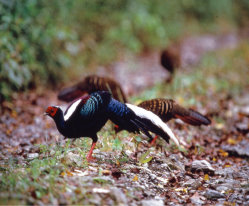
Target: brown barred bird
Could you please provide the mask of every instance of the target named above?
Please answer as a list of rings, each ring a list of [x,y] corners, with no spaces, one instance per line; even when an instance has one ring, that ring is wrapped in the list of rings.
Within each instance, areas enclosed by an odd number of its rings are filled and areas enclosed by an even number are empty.
[[[108,91],[112,94],[113,98],[118,100],[121,102],[126,103],[127,99],[119,83],[112,79],[107,77],[102,77],[95,75],[91,75],[87,76],[81,81],[74,85],[70,87],[65,88],[61,91],[60,91],[58,95],[58,99],[63,101],[70,102],[80,97],[85,94],[89,94],[98,91]]]
[[[177,104],[174,100],[158,98],[156,99],[147,100],[139,104],[138,106],[142,108],[152,112],[158,116],[160,117],[163,122],[167,122],[172,119],[180,119],[185,122],[189,124],[194,126],[207,125],[211,124],[211,122],[209,119],[198,112],[191,109],[186,109]],[[123,130],[123,128],[117,125],[115,125],[115,132],[117,133]],[[153,145],[158,137],[158,135],[156,135],[150,143],[151,147]]]
[[[198,112],[191,109],[186,109],[179,105],[173,100],[169,99],[157,98],[158,99],[153,99],[145,101],[139,104],[138,106],[150,111],[154,113],[160,117],[164,122],[166,122],[174,118],[176,119],[180,119],[186,123],[187,123],[194,126],[207,125],[211,124],[211,122],[209,119]]]
[[[167,70],[170,72],[170,77],[167,81],[169,82],[172,81],[175,71],[176,68],[180,67],[181,63],[180,52],[180,48],[179,43],[174,43],[167,48],[161,52],[160,61],[161,65]]]

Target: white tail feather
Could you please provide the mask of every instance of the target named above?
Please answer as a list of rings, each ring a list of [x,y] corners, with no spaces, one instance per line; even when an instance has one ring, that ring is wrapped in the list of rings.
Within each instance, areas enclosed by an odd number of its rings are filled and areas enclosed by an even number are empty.
[[[127,107],[128,107],[138,116],[142,118],[144,118],[148,119],[152,122],[157,126],[163,130],[164,132],[168,134],[171,139],[175,142],[175,144],[179,146],[179,142],[177,138],[175,136],[170,128],[155,114],[149,111],[137,106],[130,104],[126,103]]]

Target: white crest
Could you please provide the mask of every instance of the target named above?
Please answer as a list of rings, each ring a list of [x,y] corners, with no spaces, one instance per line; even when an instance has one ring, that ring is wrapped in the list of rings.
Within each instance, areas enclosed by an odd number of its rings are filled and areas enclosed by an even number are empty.
[[[79,104],[82,100],[80,99],[76,101],[69,106],[66,111],[64,116],[64,120],[67,121],[71,116],[74,112]]]
[[[159,127],[164,130],[164,132],[168,134],[170,138],[174,141],[176,145],[179,145],[179,142],[175,136],[170,128],[156,115],[150,111],[144,109],[140,107],[130,104],[126,103],[127,107],[128,107],[138,116],[142,118],[144,118],[148,119],[153,122],[153,123]]]

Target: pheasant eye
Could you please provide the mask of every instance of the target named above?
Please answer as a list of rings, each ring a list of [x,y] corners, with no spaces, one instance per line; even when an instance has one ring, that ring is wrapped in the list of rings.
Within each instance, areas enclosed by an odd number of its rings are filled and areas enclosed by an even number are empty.
[[[55,116],[56,112],[57,112],[57,108],[51,108],[51,113],[50,111],[51,116]]]
[[[57,111],[57,108],[53,107],[48,107],[46,111],[46,113],[53,117],[53,115],[54,117]]]

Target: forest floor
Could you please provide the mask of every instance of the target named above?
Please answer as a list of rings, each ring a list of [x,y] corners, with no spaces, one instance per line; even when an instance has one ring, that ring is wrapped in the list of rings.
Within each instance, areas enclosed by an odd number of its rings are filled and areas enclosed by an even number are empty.
[[[177,137],[181,140],[181,145],[178,149],[173,143],[167,144],[162,139],[158,139],[155,146],[150,147],[148,141],[144,136],[131,134],[124,131],[116,135],[113,130],[112,122],[107,123],[98,134],[99,140],[93,154],[95,161],[87,163],[86,155],[90,148],[91,140],[87,138],[83,138],[72,141],[63,138],[58,132],[53,121],[49,117],[43,116],[45,108],[49,105],[63,105],[58,101],[56,96],[58,92],[41,88],[21,94],[14,94],[12,102],[3,102],[3,111],[0,118],[0,203],[5,205],[28,204],[42,205],[51,204],[118,205],[213,205],[249,205],[249,91],[249,44],[245,40],[228,47],[215,46],[202,52],[197,49],[197,53],[202,55],[190,65],[178,70],[171,84],[167,84],[164,80],[168,75],[158,64],[158,53],[153,53],[137,58],[130,58],[116,64],[110,69],[99,68],[98,73],[106,75],[107,71],[120,81],[126,92],[131,95],[129,101],[135,104],[142,100],[158,97],[171,98],[177,101],[180,105],[192,108],[208,116],[213,121],[210,126],[193,127],[178,120],[171,120],[168,124]]]

